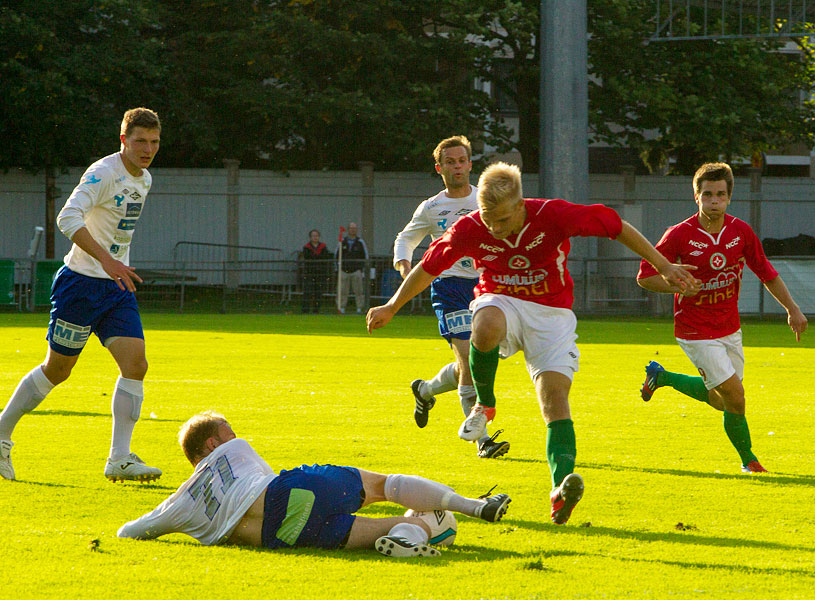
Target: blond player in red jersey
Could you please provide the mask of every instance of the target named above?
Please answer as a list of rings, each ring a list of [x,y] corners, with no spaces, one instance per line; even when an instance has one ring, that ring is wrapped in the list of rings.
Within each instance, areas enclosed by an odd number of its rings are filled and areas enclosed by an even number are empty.
[[[723,163],[706,163],[697,170],[692,181],[698,213],[667,230],[656,247],[669,260],[696,266],[695,274],[703,283],[700,289],[679,290],[664,281],[647,262],[643,262],[638,275],[638,284],[649,291],[675,294],[674,305],[675,336],[680,346],[700,373],[698,377],[669,372],[653,360],[646,367],[646,379],[641,390],[642,400],[649,401],[657,387],[668,386],[722,411],[725,432],[741,458],[742,472],[766,472],[751,450],[751,439],[745,415],[745,392],[742,384],[744,363],[738,304],[742,275],[745,264],[753,271],[772,295],[787,311],[789,325],[798,340],[807,327],[807,320],[793,299],[783,281],[766,257],[759,239],[747,222],[726,214],[735,181],[730,167]]]
[[[368,332],[386,325],[405,303],[428,286],[437,275],[466,255],[472,258],[481,274],[471,306],[473,317],[469,360],[478,401],[459,429],[460,438],[471,441],[479,438],[495,415],[494,382],[499,356],[506,358],[522,349],[547,427],[547,456],[552,476],[553,489],[550,495],[553,523],[564,524],[583,493],[583,479],[574,472],[576,445],[568,398],[573,375],[578,369],[576,318],[571,310],[574,286],[566,265],[572,236],[596,236],[616,239],[653,264],[669,285],[683,288],[699,284],[681,265],[672,265],[644,237],[613,210],[603,205],[582,206],[562,200],[523,199],[519,168],[500,162],[487,168],[479,179],[477,199],[479,210],[459,219],[443,236],[434,242],[388,303],[370,310],[367,317]]]

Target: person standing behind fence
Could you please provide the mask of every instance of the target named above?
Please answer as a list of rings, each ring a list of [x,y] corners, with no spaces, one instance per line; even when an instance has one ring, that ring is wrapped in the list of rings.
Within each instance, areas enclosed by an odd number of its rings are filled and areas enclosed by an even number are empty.
[[[68,378],[91,333],[95,333],[114,358],[120,371],[112,396],[113,429],[111,447],[104,473],[109,480],[155,480],[163,474],[159,469],[147,466],[130,449],[130,442],[143,400],[143,382],[147,369],[143,329],[135,296],[135,282],[143,281],[129,265],[129,249],[135,226],[152,183],[151,175],[147,170],[159,149],[161,126],[157,113],[145,108],[135,108],[125,112],[120,131],[121,150],[97,161],[88,168],[57,217],[58,227],[74,243],[53,283],[51,299],[52,311],[46,338],[49,344],[45,361],[23,377],[0,416],[0,475],[7,479],[16,479],[10,456],[12,432],[23,415],[34,410],[54,387]]]
[[[358,236],[358,224],[351,222],[348,226],[348,233],[341,241],[335,254],[339,260],[338,267],[338,279],[337,306],[339,313],[345,314],[350,288],[354,291],[356,306],[356,313],[360,314],[367,309],[365,302],[363,269],[369,257],[367,246],[364,240]]]
[[[303,269],[303,292],[302,313],[319,313],[322,298],[329,276],[332,256],[325,243],[320,241],[320,232],[314,229],[309,232],[309,242],[302,247]]]

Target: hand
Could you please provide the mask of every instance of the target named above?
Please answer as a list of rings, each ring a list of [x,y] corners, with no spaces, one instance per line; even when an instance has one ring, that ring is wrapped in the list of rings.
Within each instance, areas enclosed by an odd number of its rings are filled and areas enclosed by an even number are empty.
[[[796,336],[796,340],[800,342],[801,334],[807,329],[808,325],[807,319],[800,310],[796,308],[794,311],[788,312],[788,324]]]
[[[382,305],[370,309],[367,314],[366,319],[368,333],[371,333],[375,329],[381,328],[388,324],[396,312],[392,308],[387,305]]]
[[[102,263],[103,269],[112,279],[122,291],[126,290],[132,292],[136,292],[135,281],[141,283],[144,281],[135,273],[135,268],[127,265],[115,259]]]
[[[670,264],[659,273],[663,279],[670,285],[678,289],[680,294],[688,296],[692,296],[699,292],[703,282],[690,274],[687,269],[694,270],[698,267],[693,265],[677,264]]]

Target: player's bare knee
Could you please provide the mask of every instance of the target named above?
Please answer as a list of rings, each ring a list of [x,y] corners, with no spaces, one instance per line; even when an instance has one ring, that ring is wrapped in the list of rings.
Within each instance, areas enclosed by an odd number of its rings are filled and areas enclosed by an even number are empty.
[[[45,376],[54,386],[58,385],[68,379],[72,371],[73,363],[53,362],[47,362],[42,365],[42,371]]]
[[[126,364],[121,366],[120,370],[122,377],[137,380],[144,380],[148,369],[148,364],[146,358],[142,357],[130,361]]]

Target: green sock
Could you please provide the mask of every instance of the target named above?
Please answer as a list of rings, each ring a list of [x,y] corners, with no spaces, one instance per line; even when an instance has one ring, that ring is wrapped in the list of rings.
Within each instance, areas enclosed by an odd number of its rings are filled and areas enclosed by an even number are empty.
[[[560,485],[564,478],[574,471],[576,456],[576,442],[573,421],[568,419],[550,422],[547,427],[547,456],[552,478],[553,489]]]
[[[745,415],[735,414],[725,410],[723,420],[724,428],[728,437],[740,456],[743,465],[747,465],[750,461],[757,460],[756,456],[751,452],[751,439],[748,426]]]
[[[708,403],[708,391],[705,386],[704,381],[700,376],[692,376],[665,371],[659,374],[657,381],[657,386],[668,386],[690,397],[702,402]]]
[[[494,393],[494,384],[499,358],[499,350],[498,346],[487,352],[483,352],[477,349],[470,342],[469,362],[474,386],[476,390],[478,404],[490,407],[495,407],[496,401]]]

